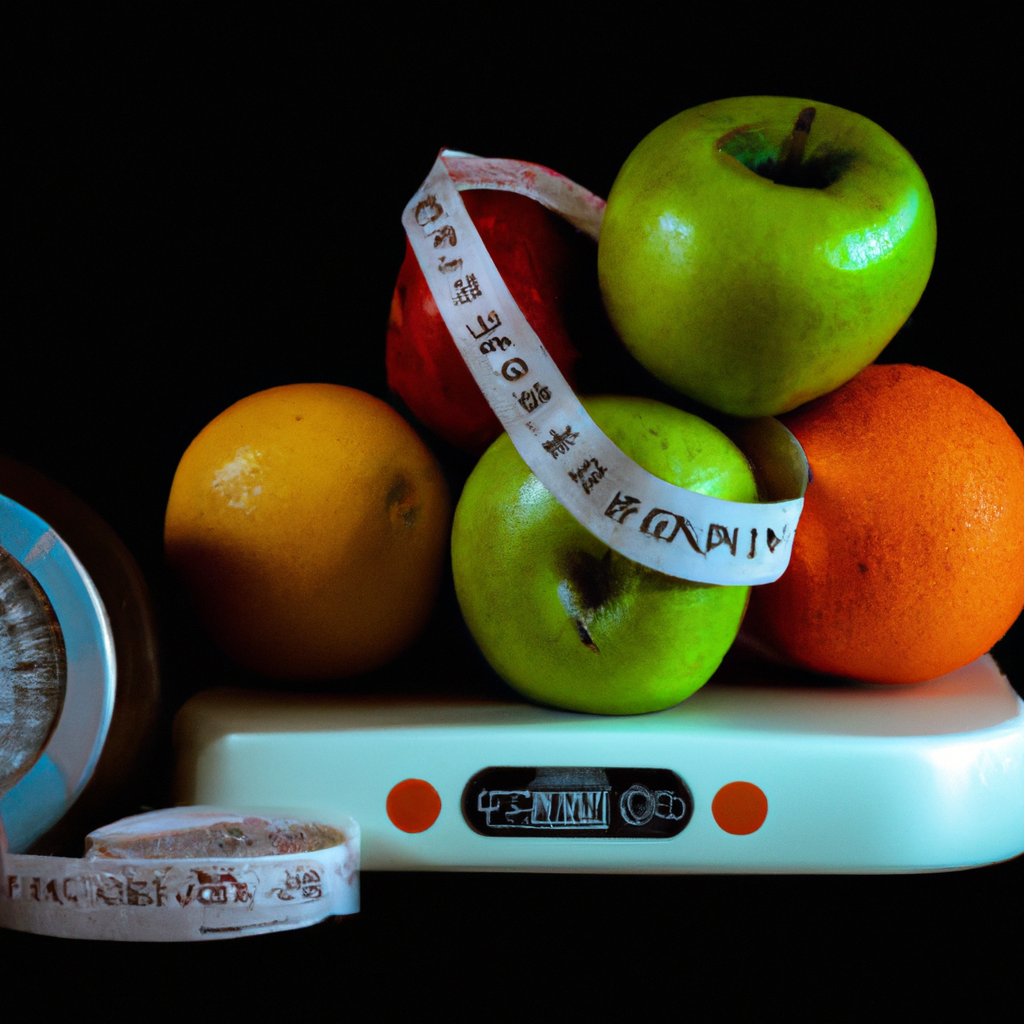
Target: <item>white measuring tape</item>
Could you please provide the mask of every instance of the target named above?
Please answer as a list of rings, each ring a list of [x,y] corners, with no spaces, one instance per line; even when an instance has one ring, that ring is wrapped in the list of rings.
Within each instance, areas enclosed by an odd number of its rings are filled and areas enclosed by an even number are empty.
[[[669,575],[704,583],[746,585],[774,582],[787,568],[806,483],[806,463],[794,439],[788,452],[778,441],[781,423],[765,429],[776,438],[763,446],[803,464],[782,473],[792,484],[784,500],[758,504],[739,503],[698,494],[659,479],[628,458],[594,423],[518,307],[488,253],[460,197],[459,188],[486,188],[512,191],[532,197],[597,239],[605,202],[569,180],[541,166],[508,160],[488,160],[445,150],[404,212],[402,224],[446,325],[473,376],[524,461],[550,493],[590,532],[623,556]]]
[[[71,858],[3,853],[0,833],[0,926],[38,934],[70,938],[137,941],[188,941],[218,939],[305,927],[330,917],[355,913],[359,908],[359,827],[350,818],[339,831],[343,841],[316,851],[252,857],[119,857]],[[139,828],[164,829],[171,818],[180,829],[192,827],[199,831],[211,821],[235,823],[237,832],[261,818],[207,808],[180,808],[131,818],[99,832],[130,823]]]

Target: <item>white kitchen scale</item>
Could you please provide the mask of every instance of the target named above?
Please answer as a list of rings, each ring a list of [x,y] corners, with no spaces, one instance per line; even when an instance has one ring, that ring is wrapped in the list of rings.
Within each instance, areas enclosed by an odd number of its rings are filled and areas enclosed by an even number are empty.
[[[189,700],[176,720],[179,803],[304,809],[324,820],[349,814],[361,824],[363,869],[627,872],[915,872],[966,868],[1013,858],[1024,851],[1024,704],[988,655],[959,670],[919,685],[886,686],[831,680],[782,685],[741,667],[728,681],[716,679],[674,709],[640,716],[608,717],[564,712],[510,700],[378,699],[262,694],[238,690],[209,691]]]

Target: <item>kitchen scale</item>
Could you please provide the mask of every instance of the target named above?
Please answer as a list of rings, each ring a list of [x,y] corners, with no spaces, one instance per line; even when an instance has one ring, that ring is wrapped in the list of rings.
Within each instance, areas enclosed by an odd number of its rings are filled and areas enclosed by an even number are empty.
[[[511,700],[324,697],[217,690],[195,696],[176,718],[179,803],[291,808],[322,819],[348,814],[360,823],[363,870],[670,872],[913,872],[963,868],[1005,860],[1024,852],[1024,705],[988,655],[957,671],[914,686],[884,686],[792,675],[737,662],[683,703],[658,713],[619,717],[577,714]],[[458,196],[460,187],[493,187],[532,195],[597,239],[604,203],[557,174],[507,161],[498,174],[493,163],[446,149],[402,215],[406,235],[452,339],[522,459],[559,503],[608,547],[657,571],[706,583],[748,585],[769,582],[784,570],[810,471],[797,441],[776,420],[757,419],[740,446],[759,474],[760,503],[723,502],[676,487],[642,470],[609,440],[591,418],[516,305]],[[557,459],[572,447],[574,465],[600,467],[605,488],[599,501]],[[479,298],[476,318],[462,307]]]
[[[361,824],[363,870],[883,873],[960,869],[1005,860],[1024,852],[1024,705],[988,654],[958,671],[917,685],[887,686],[808,677],[736,662],[681,705],[656,713],[621,718],[570,713],[511,700],[379,699],[260,694],[236,689],[200,693],[185,705],[176,719],[177,798],[180,803],[301,808],[319,816],[351,815]]]

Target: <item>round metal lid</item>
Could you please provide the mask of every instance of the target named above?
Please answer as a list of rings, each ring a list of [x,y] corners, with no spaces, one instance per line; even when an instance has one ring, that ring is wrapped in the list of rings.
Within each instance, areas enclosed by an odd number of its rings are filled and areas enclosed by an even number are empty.
[[[24,685],[15,660],[9,665],[0,661],[0,716],[8,709],[7,721],[0,719],[4,747],[20,750],[10,766],[0,768],[10,788],[4,794],[5,780],[0,777],[0,809],[11,850],[23,850],[60,820],[85,787],[95,769],[109,731],[115,698],[116,666],[113,635],[106,609],[89,574],[64,540],[40,516],[0,494],[0,547],[8,554],[7,574],[17,588],[16,574],[24,583],[19,592],[25,607],[35,608],[37,632],[63,640],[63,660],[55,640],[41,660],[43,676],[50,682],[36,684],[39,691],[34,724],[19,726],[33,717],[15,691]],[[66,670],[62,707],[59,698],[62,659]],[[8,654],[16,654],[15,643],[11,638]]]

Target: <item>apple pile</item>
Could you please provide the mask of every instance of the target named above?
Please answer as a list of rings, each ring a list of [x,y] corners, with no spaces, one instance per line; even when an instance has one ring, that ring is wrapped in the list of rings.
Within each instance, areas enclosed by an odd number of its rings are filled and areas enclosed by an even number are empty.
[[[907,151],[877,124],[836,106],[780,97],[746,97],[710,103],[684,112],[651,132],[629,156],[611,189],[598,247],[598,277],[607,315],[628,351],[660,381],[718,414],[745,417],[779,415],[835,390],[871,364],[913,311],[930,276],[936,244],[935,211],[925,177]],[[626,560],[597,541],[544,490],[504,435],[484,455],[466,483],[452,532],[453,570],[460,607],[483,653],[503,679],[534,700],[569,709],[610,714],[642,713],[674,705],[708,681],[737,635],[749,595],[748,588],[704,585],[666,576]],[[388,340],[389,380],[413,412],[440,435],[471,449],[494,425],[477,409],[472,427],[463,422],[480,397],[445,331],[413,259],[407,257],[396,292]],[[745,459],[725,435],[702,419],[648,398],[601,398],[585,403],[597,422],[633,460],[672,483],[733,501],[756,501],[756,486]],[[562,273],[544,257],[565,258],[541,231],[524,259],[508,261],[507,282],[518,302],[525,292],[539,333],[564,370],[577,354],[547,298]],[[501,224],[513,197],[488,192],[496,206],[490,231],[507,230],[510,237],[540,229]],[[418,410],[423,389],[445,398],[426,413]],[[421,350],[414,370],[403,351]],[[501,244],[491,251],[503,275]],[[464,195],[475,220],[475,194]]]

